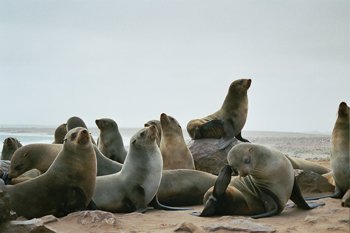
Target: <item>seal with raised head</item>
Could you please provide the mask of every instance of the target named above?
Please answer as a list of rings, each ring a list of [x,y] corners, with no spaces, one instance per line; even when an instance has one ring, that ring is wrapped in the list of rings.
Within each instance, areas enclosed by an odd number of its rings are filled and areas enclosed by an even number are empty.
[[[1,154],[1,160],[11,160],[12,157],[14,153],[18,148],[22,147],[22,145],[17,138],[9,137],[5,139],[3,143],[3,146]]]
[[[101,118],[103,119],[99,119],[95,120],[95,122],[100,131],[100,133],[98,139],[97,146],[102,153],[108,158],[109,158],[120,163],[123,163],[125,159],[127,152],[124,146],[123,140],[121,135],[119,131],[117,123],[113,120],[108,118]]]
[[[66,125],[67,131],[68,131],[76,127],[82,127],[88,129],[84,121],[80,118],[76,116],[72,116],[74,117],[71,117],[67,120]],[[92,142],[95,146],[96,144],[96,143],[92,136],[91,137]]]
[[[90,135],[88,130],[84,128],[78,127],[68,132],[65,138],[62,151],[60,152],[55,160],[46,173],[31,180],[18,184],[7,187],[11,202],[11,208],[16,212],[18,216],[23,216],[28,219],[40,217],[51,214],[57,217],[62,217],[72,212],[96,208],[92,200],[92,196],[95,188],[96,172],[97,173],[95,152],[92,145]]]
[[[242,129],[244,126],[246,121],[248,110],[248,99],[247,92],[251,84],[251,79],[240,79],[231,83],[228,93],[221,108],[216,112],[203,118],[189,121],[187,125],[187,131],[192,139],[211,138],[215,138],[220,139],[219,145],[219,149],[224,149],[233,141],[234,137],[243,142],[249,142],[248,140],[243,138],[241,134]]]
[[[156,126],[156,127],[158,131],[158,136],[156,140],[157,141],[157,145],[160,146],[161,138],[161,130],[160,121],[158,120],[151,120],[147,122],[144,125],[144,127],[148,127],[152,125]]]
[[[224,166],[220,172],[213,189],[209,189],[204,198],[205,206],[203,212],[199,216],[226,215],[246,215],[255,218],[266,217],[276,215],[282,212],[288,200],[290,199],[301,208],[306,209],[311,209],[325,204],[323,202],[317,203],[307,202],[303,199],[300,189],[294,176],[294,170],[290,162],[281,152],[274,148],[251,143],[242,143],[233,147],[228,154],[228,165]],[[232,173],[239,176],[230,184]]]
[[[151,127],[141,129],[131,138],[129,150],[121,171],[115,174],[96,177],[96,186],[93,198],[98,207],[105,211],[126,213],[136,211],[141,212],[145,212],[149,204],[156,208],[165,209],[173,209],[162,205],[158,202],[156,194],[160,184],[162,175],[162,157],[159,148],[156,143],[157,131],[156,126],[149,126]]]
[[[65,136],[67,133],[67,127],[66,129],[67,124],[65,123],[64,123],[60,125],[55,129],[54,136],[54,140],[53,144],[63,144],[63,139],[64,141]]]
[[[182,169],[195,169],[194,161],[191,153],[184,139],[182,128],[176,119],[164,113],[162,113],[160,117],[160,124],[162,132],[162,139],[160,145],[160,149],[163,159],[163,170]]]

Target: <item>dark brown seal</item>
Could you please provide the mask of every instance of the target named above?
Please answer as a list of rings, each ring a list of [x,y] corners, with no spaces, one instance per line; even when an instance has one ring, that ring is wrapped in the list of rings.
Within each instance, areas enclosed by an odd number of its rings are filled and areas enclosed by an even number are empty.
[[[22,145],[17,138],[9,137],[5,139],[3,143],[3,146],[1,154],[1,160],[11,160],[12,157],[14,153],[18,148],[22,147]]]
[[[189,121],[187,125],[187,131],[192,139],[211,138],[215,138],[220,139],[219,149],[224,149],[233,141],[234,137],[243,142],[248,142],[247,139],[242,138],[241,133],[246,121],[248,110],[248,99],[247,92],[251,84],[251,79],[240,79],[231,83],[228,93],[221,108],[216,112],[206,117]]]

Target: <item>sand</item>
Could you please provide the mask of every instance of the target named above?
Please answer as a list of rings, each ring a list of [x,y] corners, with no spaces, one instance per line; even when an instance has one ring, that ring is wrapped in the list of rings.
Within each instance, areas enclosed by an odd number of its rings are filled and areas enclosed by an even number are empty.
[[[204,206],[192,206],[193,210],[177,211],[167,211],[150,209],[144,214],[137,213],[123,214],[117,214],[105,213],[105,220],[99,222],[97,218],[93,218],[88,214],[100,214],[104,212],[77,212],[44,225],[57,232],[70,232],[74,233],[81,232],[175,232],[210,232],[211,229],[217,232],[313,232],[321,233],[322,232],[350,232],[350,227],[349,223],[350,215],[350,209],[342,207],[340,199],[324,198],[325,205],[312,210],[304,210],[297,207],[286,207],[284,211],[277,216],[259,219],[252,219],[247,217],[237,216],[197,217],[189,214],[194,211],[198,212],[202,210]],[[265,132],[244,132],[243,136],[253,142],[273,146],[279,149],[284,153],[291,156],[303,158],[308,158],[330,169],[329,154],[330,135],[293,133]]]

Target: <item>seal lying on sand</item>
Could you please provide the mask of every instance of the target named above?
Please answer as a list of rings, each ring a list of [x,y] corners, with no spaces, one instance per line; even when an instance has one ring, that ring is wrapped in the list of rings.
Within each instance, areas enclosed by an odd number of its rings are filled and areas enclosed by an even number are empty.
[[[160,149],[163,159],[163,170],[184,169],[195,169],[194,161],[191,153],[184,139],[182,128],[176,119],[164,113],[162,113],[160,117],[160,122],[162,133],[162,139],[160,145]]]
[[[189,121],[187,125],[187,131],[192,139],[211,138],[215,138],[220,139],[219,145],[219,149],[224,149],[233,141],[234,137],[243,142],[250,142],[246,139],[242,138],[241,131],[245,124],[248,110],[248,101],[247,92],[251,84],[251,79],[240,79],[231,83],[228,93],[221,108],[216,112],[206,117]]]
[[[282,212],[288,200],[290,199],[301,208],[306,209],[311,209],[325,204],[323,203],[307,203],[303,198],[296,180],[294,176],[294,170],[289,160],[277,149],[256,144],[246,143],[242,143],[233,147],[228,154],[228,159],[229,165],[224,166],[219,175],[213,189],[209,189],[204,198],[205,206],[203,212],[199,216],[226,215],[246,215],[255,218],[266,217],[276,215]],[[232,173],[239,176],[230,184]],[[192,214],[198,215],[197,212]]]
[[[92,196],[95,188],[96,172],[96,158],[88,129],[78,127],[68,132],[66,136],[62,151],[58,155],[52,165],[46,173],[31,180],[15,185],[7,187],[11,202],[11,206],[18,216],[23,216],[28,219],[41,217],[45,215],[53,214],[57,217],[61,217],[75,211],[86,210],[89,208],[96,207],[92,201]]]
[[[3,143],[3,146],[1,154],[1,160],[11,160],[12,157],[14,153],[18,148],[22,147],[22,145],[17,138],[9,137],[5,139]]]
[[[125,159],[127,152],[125,149],[124,145],[123,140],[119,131],[117,123],[113,120],[108,118],[101,118],[103,119],[99,119],[95,120],[95,122],[98,127],[100,131],[100,134],[99,134],[97,146],[99,149],[106,157],[111,159],[120,163],[123,163]]]
[[[133,211],[144,212],[147,210],[147,206],[151,203],[154,208],[167,209],[175,209],[169,207],[163,206],[159,203],[156,196],[161,180],[163,166],[161,153],[156,143],[157,131],[156,127],[152,125],[152,126],[140,130],[131,138],[129,150],[121,171],[115,174],[96,177],[96,187],[93,198],[99,208],[106,211],[115,212],[135,212]]]

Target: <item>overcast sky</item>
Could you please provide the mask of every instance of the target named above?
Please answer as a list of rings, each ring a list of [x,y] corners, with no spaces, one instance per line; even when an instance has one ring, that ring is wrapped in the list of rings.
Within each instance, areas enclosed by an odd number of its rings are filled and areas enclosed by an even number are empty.
[[[261,0],[193,1],[140,1],[8,1],[0,0],[0,125],[19,124],[58,126],[72,116],[80,116],[89,127],[96,126],[94,120],[100,118],[112,118],[122,127],[142,127],[147,120],[158,119],[163,112],[176,118],[185,129],[189,120],[207,116],[220,108],[232,81],[243,78],[252,78],[252,84],[248,92],[249,105],[248,116],[244,130],[303,132],[314,131],[331,132],[335,123],[339,102],[344,101],[350,104],[349,87],[349,0],[319,0],[267,1]]]

